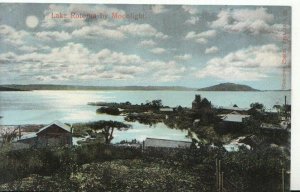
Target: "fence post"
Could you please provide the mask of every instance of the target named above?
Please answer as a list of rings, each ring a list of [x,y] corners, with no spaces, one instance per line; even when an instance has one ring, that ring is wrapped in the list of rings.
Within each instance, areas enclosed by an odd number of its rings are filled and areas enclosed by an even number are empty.
[[[218,181],[219,179],[219,184],[218,191],[221,191],[221,160],[218,161],[219,169],[218,167],[219,172],[218,177],[219,177]]]
[[[285,184],[284,181],[285,183],[284,178],[284,168],[282,168],[282,191],[284,192],[285,190]]]
[[[222,172],[221,177],[221,192],[223,192],[224,178],[224,172]]]
[[[219,181],[218,180],[219,176],[218,165],[218,159],[216,159],[216,189],[218,192]]]

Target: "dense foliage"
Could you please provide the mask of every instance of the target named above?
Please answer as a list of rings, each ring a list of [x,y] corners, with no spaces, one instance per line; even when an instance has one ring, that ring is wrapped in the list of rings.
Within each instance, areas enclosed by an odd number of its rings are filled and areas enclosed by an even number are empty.
[[[221,148],[212,148],[203,146],[198,149],[196,148],[185,150],[150,148],[143,152],[141,149],[132,148],[116,147],[109,145],[93,144],[72,148],[62,148],[48,149],[26,150],[4,152],[0,154],[0,182],[5,184],[0,185],[0,190],[47,190],[62,191],[66,190],[81,191],[88,191],[91,189],[99,189],[107,191],[152,191],[156,189],[162,191],[215,191],[215,162],[218,158],[221,162],[222,171],[227,182],[224,183],[224,187],[229,191],[278,191],[281,186],[281,169],[289,170],[289,152],[278,148],[271,148],[269,147],[252,151],[242,149],[238,152],[229,153]],[[288,176],[286,173],[286,190],[289,186]]]

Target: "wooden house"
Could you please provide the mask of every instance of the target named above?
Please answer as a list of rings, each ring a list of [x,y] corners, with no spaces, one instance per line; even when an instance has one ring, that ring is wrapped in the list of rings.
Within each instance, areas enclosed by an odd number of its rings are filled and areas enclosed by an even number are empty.
[[[235,111],[233,112],[225,115],[221,115],[221,119],[222,121],[220,122],[218,127],[220,131],[225,132],[232,132],[239,131],[243,128],[244,124],[243,123],[246,118],[250,117],[250,115],[244,115],[239,113]]]
[[[18,139],[18,142],[29,144],[30,144],[31,147],[36,147],[40,148],[43,147],[64,146],[72,146],[72,128],[69,126],[65,124],[58,121],[56,121],[40,129],[38,132],[25,135]]]

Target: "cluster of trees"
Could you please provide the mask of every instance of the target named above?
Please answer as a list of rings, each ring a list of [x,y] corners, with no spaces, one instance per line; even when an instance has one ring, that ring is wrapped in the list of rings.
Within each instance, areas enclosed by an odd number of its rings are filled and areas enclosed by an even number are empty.
[[[97,113],[105,113],[111,115],[119,115],[121,114],[120,110],[116,107],[102,107],[96,110]]]

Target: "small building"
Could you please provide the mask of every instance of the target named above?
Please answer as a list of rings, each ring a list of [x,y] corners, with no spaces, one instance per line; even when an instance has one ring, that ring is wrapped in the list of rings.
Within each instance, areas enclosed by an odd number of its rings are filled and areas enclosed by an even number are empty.
[[[190,147],[192,143],[193,142],[185,141],[170,140],[166,139],[150,138],[146,138],[146,139],[143,143],[143,148],[145,149],[154,147],[152,148],[190,148]]]
[[[29,144],[32,147],[36,147],[41,148],[39,147],[58,146],[72,146],[72,128],[69,126],[65,124],[58,121],[56,121],[42,128],[37,132],[20,136],[22,137],[17,140],[17,142]]]
[[[249,112],[250,108],[243,108],[239,107],[236,105],[233,106],[231,107],[232,106],[228,107],[220,107],[219,109],[224,113],[229,113],[234,112],[234,111],[239,113],[242,114],[248,114],[248,110]]]
[[[239,113],[235,111],[234,112],[224,115],[221,116],[221,120],[222,120],[219,124],[219,128],[223,131],[227,132],[228,131],[239,131],[242,127],[243,129],[243,123],[246,118],[250,117],[250,115],[244,115]]]

